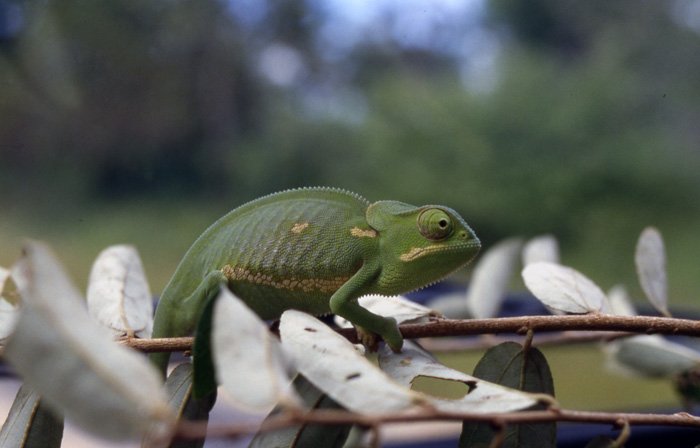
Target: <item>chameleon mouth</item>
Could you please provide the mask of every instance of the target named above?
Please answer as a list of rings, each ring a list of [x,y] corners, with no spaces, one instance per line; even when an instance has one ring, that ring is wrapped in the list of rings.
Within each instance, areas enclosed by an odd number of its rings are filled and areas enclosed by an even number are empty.
[[[447,245],[431,245],[423,247],[413,247],[407,252],[400,255],[400,261],[409,262],[430,254],[438,252],[447,252],[458,251],[468,249],[479,249],[481,245],[479,240],[472,240],[466,243]]]

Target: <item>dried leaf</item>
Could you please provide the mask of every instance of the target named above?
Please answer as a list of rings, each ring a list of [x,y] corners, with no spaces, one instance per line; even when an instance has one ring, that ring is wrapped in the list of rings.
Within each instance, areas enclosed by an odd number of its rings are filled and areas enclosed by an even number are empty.
[[[307,314],[294,310],[288,310],[281,316],[280,331],[283,346],[292,358],[300,373],[318,388],[324,391],[342,406],[352,411],[365,414],[384,414],[406,409],[417,403],[426,402],[426,396],[408,389],[398,384],[359,353],[351,343],[317,319]]]
[[[609,343],[606,347],[606,351],[614,362],[610,367],[617,370],[621,369],[626,372],[647,377],[667,378],[686,370],[697,368],[700,364],[700,353],[683,345],[675,343],[657,335],[639,335]]]
[[[521,345],[513,342],[506,342],[490,349],[486,352],[475,368],[474,375],[485,380],[496,382],[504,386],[528,392],[554,395],[553,381],[547,361],[540,351],[534,348],[525,351]],[[505,448],[556,448],[556,423],[551,423],[509,425],[506,429],[504,442],[501,446]],[[459,447],[488,446],[494,437],[494,430],[489,424],[464,421]]]
[[[596,284],[579,272],[571,268],[547,262],[538,262],[527,265],[521,274],[528,289],[547,307],[556,310],[574,314],[581,314],[607,312],[607,299],[604,293]]]
[[[277,402],[281,402],[289,406],[299,406],[299,399],[291,388],[291,380],[287,373],[287,361],[284,356],[279,342],[271,333],[263,321],[239,299],[226,288],[222,288],[214,306],[212,325],[212,346],[213,358],[217,378],[227,393],[226,397],[235,405],[248,410],[258,412],[269,412]]]
[[[30,448],[35,447],[50,448],[60,448],[63,434],[63,418],[57,415],[42,403],[39,395],[24,384],[18,391],[8,415],[0,431],[0,447]]]
[[[523,266],[538,262],[547,262],[556,264],[560,264],[559,247],[556,239],[551,235],[542,235],[529,240],[524,247],[522,253],[522,260]]]
[[[463,412],[488,413],[509,412],[529,407],[537,403],[537,397],[530,394],[489,382],[450,368],[440,363],[430,354],[411,341],[405,341],[401,353],[396,353],[385,347],[379,351],[379,362],[381,369],[396,381],[408,388],[417,377],[428,377],[459,382],[468,386],[469,391],[463,398],[455,400],[431,397],[429,401],[432,406],[447,412]]]
[[[507,290],[522,244],[521,239],[507,239],[490,248],[481,258],[474,270],[467,296],[467,305],[472,316],[478,319],[495,317],[498,313]]]
[[[61,413],[87,431],[106,438],[121,439],[136,437],[152,426],[158,427],[161,434],[167,434],[173,419],[162,390],[159,374],[142,355],[115,343],[106,330],[89,317],[80,296],[49,249],[40,243],[33,242],[25,245],[25,256],[18,265],[16,278],[24,304],[14,333],[7,342],[5,356],[29,386],[37,391],[51,408]]]
[[[412,301],[404,296],[385,296],[373,294],[363,296],[358,299],[358,303],[363,307],[375,314],[396,319],[398,324],[405,323],[421,323],[430,321],[430,319],[440,316],[438,312]],[[349,328],[353,326],[350,322],[343,318],[336,316],[335,321],[338,326],[345,328]]]
[[[106,326],[119,336],[126,334],[131,337],[150,338],[153,324],[153,300],[143,267],[137,251],[133,246],[125,245],[109,246],[99,254],[92,267],[87,290],[87,304],[90,315],[96,318],[98,322]]]
[[[652,227],[647,227],[641,234],[637,243],[635,255],[635,262],[640,283],[644,292],[651,303],[661,314],[670,317],[670,313],[668,309],[666,262],[666,258],[664,244],[662,237],[659,231]]]

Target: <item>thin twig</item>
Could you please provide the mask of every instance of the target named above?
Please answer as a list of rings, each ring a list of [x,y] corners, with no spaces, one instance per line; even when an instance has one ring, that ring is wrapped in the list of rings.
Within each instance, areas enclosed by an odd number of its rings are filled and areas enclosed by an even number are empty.
[[[423,408],[418,412],[381,415],[365,415],[339,410],[317,410],[306,413],[285,413],[270,417],[261,424],[209,424],[208,429],[205,423],[182,421],[178,425],[175,436],[185,439],[197,439],[205,436],[234,438],[260,431],[271,431],[299,424],[341,425],[356,424],[361,426],[372,427],[383,424],[442,420],[461,421],[465,420],[489,423],[496,426],[513,424],[553,422],[600,423],[618,426],[633,425],[639,426],[652,425],[659,425],[700,428],[700,418],[686,413],[666,414],[620,413],[581,411],[561,409],[538,410],[506,413],[487,413],[489,414],[444,412],[431,408]]]
[[[646,316],[620,316],[597,314],[591,315],[545,316],[531,316],[485,319],[458,320],[444,319],[422,324],[405,324],[400,326],[401,334],[408,339],[485,334],[501,334],[506,333],[525,334],[531,330],[538,334],[543,332],[578,331],[632,332],[632,333],[700,336],[700,321],[673,318]],[[128,339],[122,343],[145,352],[164,351],[182,351],[191,349],[192,338],[142,339]],[[338,332],[354,343],[358,342],[355,329],[339,329]]]

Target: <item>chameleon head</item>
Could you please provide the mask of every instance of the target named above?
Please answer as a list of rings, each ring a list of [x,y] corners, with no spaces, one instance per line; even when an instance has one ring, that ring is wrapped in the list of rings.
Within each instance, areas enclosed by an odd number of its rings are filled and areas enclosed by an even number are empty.
[[[378,231],[382,271],[378,281],[383,294],[396,294],[412,290],[440,280],[455,270],[465,265],[475,257],[481,246],[479,240],[473,231],[460,215],[448,207],[430,205],[419,207],[393,201],[381,201],[373,204],[368,208],[367,215],[368,224]]]

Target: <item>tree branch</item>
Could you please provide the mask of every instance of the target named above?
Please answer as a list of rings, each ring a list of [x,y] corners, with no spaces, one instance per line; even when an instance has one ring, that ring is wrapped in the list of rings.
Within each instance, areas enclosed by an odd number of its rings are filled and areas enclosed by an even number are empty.
[[[450,319],[439,319],[428,323],[400,325],[400,330],[404,338],[411,339],[430,337],[438,337],[510,333],[524,335],[530,330],[536,333],[566,331],[624,332],[628,333],[700,336],[700,321],[674,318],[647,316],[621,316],[598,314],[589,315],[541,316],[529,316],[487,319],[456,320]],[[192,337],[181,338],[143,339],[124,339],[124,344],[145,352],[170,351],[183,351],[190,350],[192,345]],[[354,343],[358,343],[355,329],[339,329],[338,332]]]

